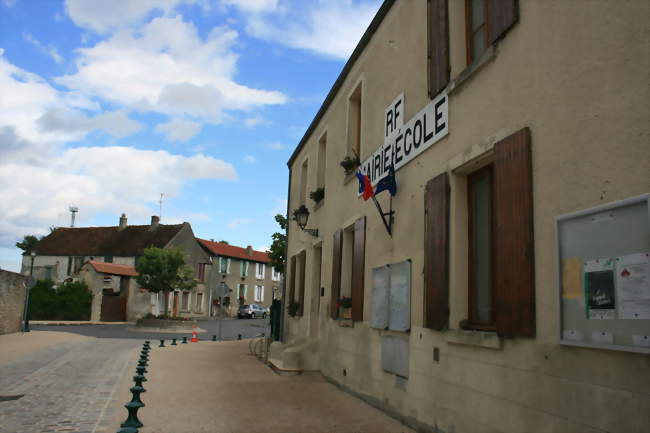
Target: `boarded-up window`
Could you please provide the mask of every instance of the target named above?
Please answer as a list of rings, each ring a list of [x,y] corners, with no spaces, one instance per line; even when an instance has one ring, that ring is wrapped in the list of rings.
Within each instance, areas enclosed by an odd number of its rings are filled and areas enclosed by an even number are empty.
[[[449,294],[448,279],[449,257],[449,182],[447,173],[442,173],[427,183],[425,195],[425,289],[424,316],[424,326],[431,329],[442,330],[448,327],[449,309]]]
[[[495,144],[494,178],[495,266],[494,292],[496,325],[498,334],[507,337],[533,337],[535,333],[534,249],[533,226],[532,165],[530,130],[525,128]]]
[[[429,97],[433,99],[436,95],[446,87],[449,82],[450,69],[449,52],[449,35],[448,12],[448,0],[428,0],[428,81]]]
[[[296,257],[295,255],[290,258],[289,285],[289,303],[295,302],[295,297],[296,275]]]
[[[356,220],[354,227],[353,255],[352,262],[352,281],[351,286],[352,308],[352,321],[363,321],[364,295],[365,254],[365,236],[366,220],[365,216]]]
[[[331,316],[334,320],[338,318],[338,310],[337,306],[340,294],[341,280],[342,243],[342,230],[339,230],[334,233],[333,240],[333,249],[332,272],[331,291],[330,310]]]

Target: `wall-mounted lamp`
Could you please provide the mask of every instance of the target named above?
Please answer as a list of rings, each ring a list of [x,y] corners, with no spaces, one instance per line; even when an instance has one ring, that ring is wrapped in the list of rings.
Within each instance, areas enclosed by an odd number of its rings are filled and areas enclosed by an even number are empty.
[[[308,210],[305,205],[301,205],[300,207],[293,212],[294,217],[293,219],[297,222],[299,227],[304,231],[312,235],[313,236],[318,237],[318,229],[307,229],[305,228],[307,224],[310,214]]]

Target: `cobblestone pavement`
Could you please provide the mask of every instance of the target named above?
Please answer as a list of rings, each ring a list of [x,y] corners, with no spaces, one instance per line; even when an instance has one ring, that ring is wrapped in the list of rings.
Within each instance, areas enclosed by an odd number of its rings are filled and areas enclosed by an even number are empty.
[[[130,331],[135,326],[132,324],[111,324],[109,325],[68,325],[62,326],[40,325],[32,325],[31,328],[35,330],[44,331],[71,332],[99,338],[124,338],[144,340],[144,339],[157,340],[162,338],[168,340],[175,337],[190,336],[189,332],[185,334],[171,333],[157,333]],[[227,319],[222,321],[221,326],[221,335],[223,340],[236,340],[240,333],[244,339],[253,337],[263,332],[270,333],[269,319]],[[199,335],[199,339],[210,339],[214,335],[219,335],[219,322],[216,320],[198,320],[198,327],[207,331]]]
[[[114,414],[107,410],[115,398],[119,393],[115,388],[125,374],[131,374],[136,365],[134,360],[141,341],[120,339],[98,339],[92,341],[74,344],[63,344],[26,355],[16,360],[0,366],[0,396],[25,395],[19,399],[7,401],[0,400],[0,433],[31,433],[62,432],[95,433],[116,431],[119,427],[104,425],[106,419],[110,420]]]

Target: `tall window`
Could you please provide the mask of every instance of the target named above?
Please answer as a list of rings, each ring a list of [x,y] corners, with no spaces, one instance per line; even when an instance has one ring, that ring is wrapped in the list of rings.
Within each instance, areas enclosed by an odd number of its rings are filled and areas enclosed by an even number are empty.
[[[196,299],[196,304],[195,311],[199,313],[203,312],[202,311],[203,301],[203,293],[198,293]]]
[[[273,281],[279,281],[281,276],[281,273],[276,271],[274,267],[271,267],[272,271],[272,275],[271,277]]]
[[[362,83],[359,83],[355,90],[351,94],[348,101],[348,148],[350,153],[354,156],[361,158],[361,141],[362,119]]]
[[[243,298],[245,301],[246,297],[247,285],[243,284],[239,284],[238,287],[238,298]]]
[[[481,57],[489,45],[489,0],[466,0],[466,27],[467,49],[467,58],[468,64]]]
[[[248,275],[249,262],[245,261],[246,260],[241,260],[240,265],[240,276],[243,277],[247,277]]]
[[[107,256],[104,256],[104,262],[107,263],[113,263],[114,257],[111,255]]]
[[[256,278],[259,279],[264,279],[265,271],[265,264],[261,263],[257,263],[256,266]]]
[[[205,282],[205,275],[206,263],[200,263],[198,264],[197,273],[197,278],[199,282]]]
[[[322,136],[319,141],[318,150],[318,157],[317,164],[318,162],[317,174],[317,188],[325,188],[326,168],[326,158],[327,136],[326,131]]]
[[[219,272],[223,274],[227,274],[229,273],[230,265],[230,258],[223,257],[219,257]]]
[[[493,221],[492,202],[493,196],[492,177],[492,166],[490,165],[468,176],[469,244],[469,321],[474,325],[492,326],[494,322],[492,305],[493,247]]]
[[[189,311],[190,300],[190,296],[189,292],[183,292],[181,300],[181,310],[185,311]]]
[[[254,298],[256,302],[262,302],[263,300],[263,298],[264,286],[260,285],[256,285],[255,288]]]
[[[307,200],[307,187],[308,165],[308,160],[305,160],[301,166],[300,177],[299,203],[302,205],[306,204]]]

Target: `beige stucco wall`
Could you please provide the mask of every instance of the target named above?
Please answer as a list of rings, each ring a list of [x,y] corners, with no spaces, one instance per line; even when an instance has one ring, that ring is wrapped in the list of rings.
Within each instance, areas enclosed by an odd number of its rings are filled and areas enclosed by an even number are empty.
[[[462,82],[452,83],[449,98],[449,134],[397,172],[398,193],[393,202],[396,215],[393,238],[388,236],[372,203],[356,199],[357,180],[346,183],[339,163],[346,154],[348,94],[362,81],[362,161],[383,142],[384,109],[404,90],[406,121],[428,103],[426,76],[426,1],[397,0],[357,62],[322,120],[292,165],[290,209],[298,208],[302,164],[310,160],[306,192],[316,189],[317,141],[327,131],[327,167],[325,204],[316,210],[307,198],[311,214],[308,227],[319,228],[319,239],[300,231],[294,222],[290,223],[288,257],[307,250],[305,303],[311,306],[318,291],[313,287],[313,247],[322,241],[323,254],[321,283],[325,288],[319,312],[307,313],[301,319],[287,318],[285,337],[293,343],[313,334],[310,330],[318,323],[319,368],[327,376],[413,420],[447,432],[556,432],[581,431],[642,432],[650,420],[650,360],[648,355],[559,346],[554,219],[558,215],[650,192],[649,88],[650,52],[648,21],[650,3],[643,1],[610,2],[520,1],[520,20],[496,47],[494,58]],[[466,206],[462,201],[464,174],[452,171],[478,157],[489,154],[494,142],[526,126],[532,133],[537,336],[533,339],[502,340],[500,350],[448,342],[460,320],[467,318]],[[381,370],[379,344],[381,332],[369,329],[372,267],[412,259],[411,311],[410,354],[410,377],[404,389],[395,385],[395,377]],[[446,170],[451,174],[450,285],[451,331],[439,332],[423,328],[423,290],[424,188],[427,181]],[[329,318],[332,260],[332,234],[367,214],[364,321],[344,329]],[[465,69],[464,2],[450,2],[452,81]],[[440,350],[440,362],[432,361],[434,347]],[[378,200],[387,207],[386,192]],[[309,316],[319,313],[317,322]]]

